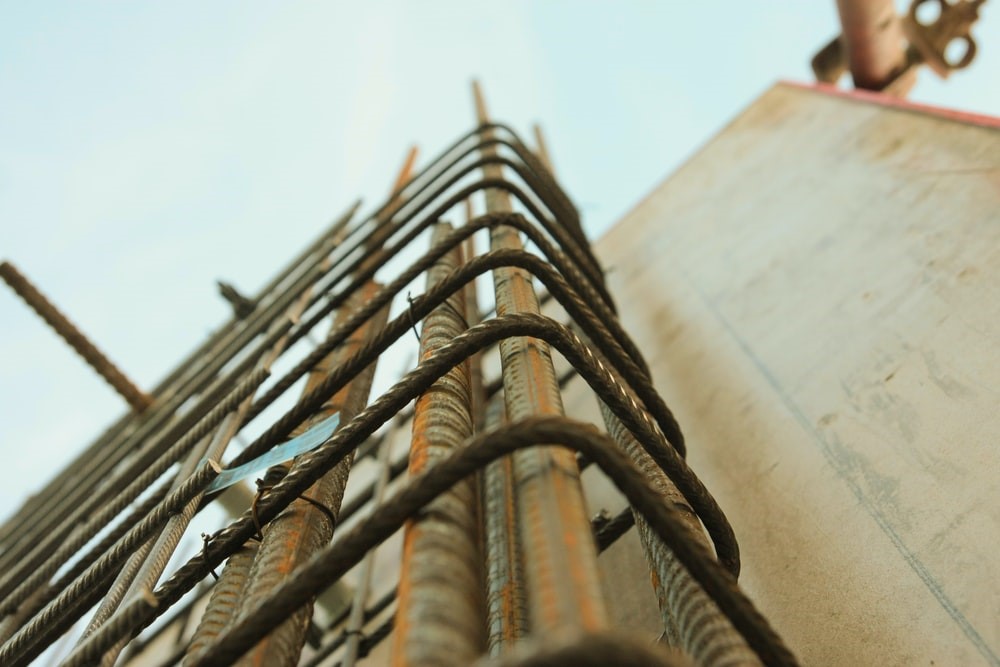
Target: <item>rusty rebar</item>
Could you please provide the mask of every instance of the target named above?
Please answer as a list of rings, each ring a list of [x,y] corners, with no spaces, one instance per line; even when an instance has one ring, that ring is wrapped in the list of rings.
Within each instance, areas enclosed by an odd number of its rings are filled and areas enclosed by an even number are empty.
[[[513,484],[527,576],[531,632],[543,634],[570,631],[598,631],[606,625],[607,617],[597,571],[596,552],[589,528],[575,456],[569,450],[557,448],[540,448],[516,452],[513,462]],[[507,417],[514,422],[533,415],[563,415],[563,407],[549,350],[545,342],[513,336],[499,342]],[[530,275],[522,269],[501,268],[494,271],[496,312],[498,316],[515,313],[539,313],[539,308]],[[508,226],[497,226],[491,230],[491,249],[521,250],[524,246],[516,231]],[[487,211],[508,212],[511,205],[502,194],[487,189]],[[479,86],[474,86],[477,117],[480,124],[488,121],[485,103]],[[484,167],[485,177],[503,177],[499,167]],[[484,157],[490,155],[489,148],[483,150]]]
[[[330,519],[337,520],[353,457],[349,455],[328,473],[314,483],[303,495],[310,500],[299,499],[292,503],[266,528],[238,606],[237,616],[268,594],[291,572],[331,539],[334,529]],[[305,605],[288,619],[284,624],[259,642],[255,649],[241,664],[247,665],[293,665],[298,662],[312,610],[312,605]],[[341,413],[341,423],[347,423],[367,402],[375,367],[374,362],[323,405],[308,422],[298,428],[302,430],[336,413]],[[384,324],[388,311],[384,309],[310,372],[304,392],[309,392],[322,382],[332,370],[353,354]],[[369,300],[379,287],[371,283],[351,300],[344,311],[338,315],[338,322],[344,320],[361,304]],[[322,511],[316,504],[327,510]]]
[[[310,596],[317,587],[327,585],[346,572],[359,557],[391,535],[408,519],[414,516],[434,498],[490,461],[509,453],[552,443],[582,452],[605,472],[632,505],[649,520],[659,538],[665,541],[696,580],[713,598],[766,665],[796,665],[797,661],[770,626],[741,591],[730,574],[723,569],[702,544],[690,539],[677,510],[663,503],[661,497],[611,440],[591,426],[560,417],[530,417],[474,439],[399,491],[306,565],[283,582],[280,588],[221,636],[196,664],[205,666],[231,660],[243,653],[261,632],[282,621],[286,614]]]
[[[471,479],[461,483],[434,501],[420,518],[408,524],[405,531],[393,654],[393,665],[467,665],[481,653],[483,646],[483,602],[481,598],[481,562],[478,545],[478,507],[475,480]],[[409,464],[410,475],[420,474],[471,437],[474,428],[470,361],[466,360],[450,370],[421,395],[415,406]],[[420,357],[424,358],[467,328],[466,290],[452,295],[433,310],[423,321],[421,329]],[[463,263],[463,253],[459,245],[439,260],[427,273],[427,288],[432,289]],[[442,222],[433,229],[431,243],[436,245],[452,228]]]
[[[152,403],[152,398],[142,391],[111,361],[53,304],[24,276],[9,262],[4,261],[0,263],[0,276],[22,299],[38,315],[137,412],[141,412]]]
[[[582,451],[611,475],[635,509],[635,518],[659,579],[661,599],[678,590],[687,602],[668,602],[666,606],[717,604],[715,615],[677,611],[675,642],[703,661],[719,648],[711,627],[720,618],[766,660],[788,665],[795,661],[732,583],[740,562],[732,532],[714,501],[683,461],[684,442],[672,414],[652,387],[645,360],[615,319],[614,308],[572,205],[554,182],[540,133],[537,157],[499,125],[487,123],[480,98],[480,125],[413,179],[401,174],[386,205],[349,233],[356,241],[338,246],[336,263],[295,284],[316,284],[303,321],[279,323],[260,340],[236,336],[229,339],[250,362],[280,336],[292,346],[335,309],[342,313],[326,340],[232,422],[246,425],[305,373],[311,374],[303,396],[235,459],[232,465],[259,456],[352,387],[414,320],[424,319],[423,338],[433,338],[438,318],[452,326],[436,346],[426,341],[420,365],[313,451],[298,458],[292,469],[256,498],[254,509],[212,536],[202,552],[180,567],[155,593],[156,607],[130,602],[79,647],[77,655],[98,656],[140,631],[230,555],[214,598],[247,590],[246,577],[226,580],[242,557],[236,555],[260,526],[271,536],[324,478],[348,467],[356,449],[416,397],[415,480],[331,544],[317,546],[314,561],[295,561],[284,580],[243,601],[239,615],[206,616],[188,661],[191,665],[233,660],[272,633],[247,660],[257,660],[290,623],[297,638],[262,661],[291,665],[303,645],[296,619],[321,589],[363,558],[406,520],[414,521],[407,542],[398,626],[387,620],[362,642],[362,625],[352,622],[347,656],[361,655],[393,630],[405,663],[438,662],[435,651],[460,643],[451,664],[469,664],[483,648],[483,611],[463,613],[462,592],[487,569],[489,652],[515,664],[538,664],[539,660],[588,664],[614,645],[622,655],[611,659],[646,664],[643,649],[608,639],[595,565],[595,536],[583,510],[575,451]],[[56,600],[0,648],[0,657],[22,665],[106,591],[109,569],[164,520],[164,501],[113,544],[103,545],[86,572],[58,583]],[[448,209],[485,190],[488,215],[470,219],[462,230],[435,229],[432,249],[388,285],[354,304],[373,277]],[[613,440],[561,418],[561,401],[548,347],[559,350],[604,403]],[[323,368],[325,358],[366,330],[407,284],[429,269],[428,288],[407,311],[358,348],[344,351],[333,368]],[[469,360],[499,343],[505,404],[496,402],[491,423],[483,418],[485,391],[474,379]],[[486,513],[481,527],[449,532],[450,524],[424,549],[418,537],[454,510],[474,511],[480,496]],[[540,314],[531,281],[539,279],[580,328],[580,336]],[[475,277],[492,270],[498,318],[481,324],[473,299]],[[459,250],[477,229],[490,229],[491,250],[479,258]],[[419,405],[447,407],[446,437],[437,436]],[[700,520],[683,511],[687,505],[703,520],[720,558],[713,560],[704,537],[689,529]],[[478,480],[488,489],[463,505],[447,501]],[[499,591],[516,578],[521,602],[504,609]],[[462,538],[483,539],[486,555],[463,558]],[[442,449],[441,461],[421,468],[419,452]],[[523,251],[521,233],[532,241],[549,263]],[[463,188],[457,181],[480,167],[486,177]],[[434,395],[438,389],[459,395],[460,410]],[[100,466],[90,466],[74,494],[83,492]],[[509,212],[512,194],[533,220]],[[517,173],[527,190],[505,179],[503,169]],[[675,557],[671,568],[654,560],[661,552]],[[364,610],[364,591],[359,591],[352,618]],[[186,491],[198,496],[208,479],[199,479]],[[406,646],[431,647],[407,659]],[[448,382],[465,373],[462,391]],[[507,426],[495,425],[505,412],[514,420]],[[421,590],[438,593],[420,606]],[[179,386],[205,371],[193,368]],[[521,162],[499,154],[506,145]],[[211,501],[187,503],[193,513]],[[446,569],[452,580],[441,582],[437,569]],[[280,557],[291,561],[288,548],[275,548]],[[478,617],[478,633],[464,626]],[[437,554],[422,565],[418,554]]]

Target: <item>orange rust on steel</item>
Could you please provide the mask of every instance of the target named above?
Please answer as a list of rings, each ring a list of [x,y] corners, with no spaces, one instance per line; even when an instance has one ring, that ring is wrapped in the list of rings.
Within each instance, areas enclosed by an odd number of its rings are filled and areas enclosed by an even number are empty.
[[[414,166],[419,152],[418,148],[415,144],[408,152],[403,165],[392,188],[391,194],[390,203],[395,202],[402,189],[411,178]]]
[[[527,612],[523,586],[523,562],[518,540],[518,529],[513,492],[513,459],[508,456],[488,464],[482,474],[483,484],[482,494],[484,543],[486,551],[487,627],[487,648],[490,656],[496,657],[514,647],[517,640],[527,632]],[[502,425],[505,420],[505,408],[502,394],[495,394],[486,409],[485,428],[487,432]]]
[[[393,665],[414,665],[463,666],[471,663],[482,653],[484,645],[476,479],[471,477],[459,483],[430,503],[417,519],[408,522],[405,529],[392,658]],[[409,466],[410,476],[419,475],[435,465],[436,461],[449,455],[473,435],[471,367],[468,359],[449,370],[417,399],[414,411]],[[431,357],[436,350],[466,330],[466,290],[460,290],[449,297],[426,316],[421,327],[420,359]],[[427,289],[431,290],[464,262],[462,247],[456,246],[437,261],[427,272]],[[437,223],[432,230],[431,245],[436,245],[453,230],[447,223]]]
[[[663,642],[684,652],[702,667],[759,667],[760,661],[708,594],[696,583],[674,554],[656,534],[642,513],[633,510],[634,521],[649,564],[651,583],[657,598],[664,630]],[[709,543],[698,517],[684,496],[603,400],[596,398],[609,434],[646,478],[665,503],[675,508],[693,540],[708,550]],[[555,176],[540,127],[534,125],[539,160]],[[627,393],[637,405],[641,405],[627,383],[623,381],[613,364],[605,363],[622,391]],[[591,342],[576,324],[572,328],[586,345]]]
[[[236,554],[227,561],[187,649],[183,664],[190,664],[196,655],[206,648],[233,621],[252,565],[258,549],[258,543],[254,541],[248,543]],[[219,430],[227,443],[241,425],[253,402],[252,398],[248,398]],[[258,361],[258,367],[269,370],[284,351],[291,336],[285,332]],[[286,318],[298,320],[308,305],[313,289],[310,285],[287,309]],[[341,242],[345,234],[343,226],[331,238],[334,243]],[[324,271],[330,267],[331,260],[327,257],[318,264]],[[271,324],[268,334],[282,326],[281,319]]]
[[[357,274],[361,274],[375,264],[382,261],[378,254],[393,231],[392,218],[398,210],[396,204],[399,200],[402,190],[410,180],[418,153],[418,146],[413,146],[409,151],[390,191],[390,195],[385,206],[380,209],[373,218],[375,228],[365,241],[364,246],[367,252],[367,256],[357,270]]]
[[[534,124],[533,129],[536,145],[536,154],[543,166],[554,176],[554,171],[547,145],[543,133],[541,126],[538,124]]]
[[[325,513],[306,500],[299,499],[294,501],[273,521],[267,526],[238,608],[238,615],[252,608],[294,570],[331,539],[334,527]],[[312,611],[310,604],[299,610],[258,644],[237,664],[258,666],[293,665],[298,663]],[[309,421],[298,428],[299,432],[337,412],[341,412],[341,424],[347,423],[367,402],[375,367],[374,362],[325,403]],[[389,311],[384,308],[322,361],[309,374],[304,391],[308,393],[318,386],[337,365],[352,355],[383,326]],[[334,519],[338,515],[353,456],[349,455],[308,489],[305,496],[327,508]],[[369,281],[337,315],[338,323],[348,318],[354,308],[372,298],[380,287]]]
[[[61,337],[113,388],[118,392],[135,411],[140,412],[151,404],[152,399],[137,387],[64,315],[23,275],[9,262],[5,261],[0,264],[0,277]]]
[[[889,84],[905,69],[907,62],[901,23],[897,15],[894,0],[837,0],[837,7],[842,27],[841,40],[855,87],[870,90],[882,90]]]
[[[575,454],[565,447],[539,447],[517,452],[513,457],[515,494],[529,594],[530,625],[532,633],[598,631],[607,625],[607,616],[598,575],[596,549],[586,512]],[[512,422],[534,415],[563,415],[563,408],[548,345],[541,340],[517,336],[499,342],[507,416]],[[518,312],[538,313],[539,306],[530,275],[522,269],[505,268],[494,271],[497,316]],[[499,226],[491,230],[491,249],[523,249],[522,241],[514,228]],[[486,107],[478,85],[473,86],[479,124],[489,122]],[[509,203],[487,190],[487,212],[509,210]],[[490,165],[484,168],[485,177],[502,177],[500,166]],[[496,149],[491,145],[481,150],[484,157],[492,155]]]

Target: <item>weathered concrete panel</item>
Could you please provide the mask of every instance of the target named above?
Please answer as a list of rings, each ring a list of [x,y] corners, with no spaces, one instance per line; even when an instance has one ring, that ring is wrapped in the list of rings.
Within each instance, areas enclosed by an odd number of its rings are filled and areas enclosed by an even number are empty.
[[[625,323],[654,367],[656,383],[689,435],[690,461],[728,513],[741,541],[744,563],[743,584],[806,664],[1000,664],[1000,495],[998,491],[1000,424],[1000,130],[781,85],[771,89],[623,219],[597,245]]]

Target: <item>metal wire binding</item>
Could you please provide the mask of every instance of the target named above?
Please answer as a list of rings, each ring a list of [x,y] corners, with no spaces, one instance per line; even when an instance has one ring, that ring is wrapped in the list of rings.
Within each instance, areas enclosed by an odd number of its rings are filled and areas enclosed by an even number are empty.
[[[173,515],[206,487],[216,472],[208,465],[185,480],[166,477],[164,485],[51,585],[47,579],[121,512],[264,381],[250,369],[279,340],[290,348],[333,312],[344,307],[385,266],[453,208],[480,191],[504,192],[515,198],[525,214],[497,211],[478,216],[443,236],[428,251],[358,307],[347,309],[325,340],[239,413],[240,428],[250,424],[302,377],[388,305],[405,287],[479,230],[511,230],[524,235],[545,259],[517,248],[496,247],[476,257],[468,257],[328,373],[231,462],[235,466],[266,452],[361,374],[418,321],[455,306],[447,301],[487,272],[523,271],[542,282],[587,340],[556,321],[530,312],[504,313],[469,328],[467,317],[459,317],[464,331],[425,356],[417,367],[346,423],[321,448],[300,457],[285,477],[261,493],[251,510],[206,540],[204,550],[179,568],[148,597],[125,604],[78,647],[64,664],[89,664],[151,624],[224,561],[239,554],[254,559],[243,547],[315,482],[376,435],[376,431],[452,369],[507,339],[543,341],[564,356],[661,472],[674,484],[709,532],[717,557],[713,555],[613,440],[589,427],[556,415],[523,418],[478,434],[423,472],[236,617],[221,624],[189,654],[185,664],[225,664],[237,658],[356,563],[428,503],[493,460],[541,444],[573,448],[611,477],[630,502],[631,510],[602,525],[595,541],[602,549],[627,530],[634,510],[670,551],[764,664],[794,664],[794,657],[735,584],[740,555],[732,530],[712,497],[684,462],[685,441],[673,415],[653,387],[647,363],[618,321],[598,263],[584,237],[577,212],[541,161],[505,125],[484,123],[461,138],[403,186],[380,210],[348,229],[349,214],[328,230],[254,300],[259,307],[243,321],[233,321],[213,336],[154,391],[151,408],[114,426],[86,450],[91,453],[114,452],[104,464],[98,455],[73,477],[65,472],[0,530],[5,550],[0,558],[13,569],[0,583],[2,614],[18,613],[21,623],[0,649],[2,664],[27,665],[104,595],[118,566]],[[634,664],[668,664],[666,656],[604,630],[577,632],[554,643],[530,634],[496,664],[589,664],[609,651],[631,656]],[[394,630],[391,617],[361,639],[361,656]],[[61,549],[45,551],[31,541],[49,530],[53,545],[73,536]],[[372,606],[367,621],[388,609],[395,591]],[[330,528],[363,507],[360,502],[345,506]],[[200,395],[199,409],[180,415],[177,408]],[[294,300],[302,299],[302,318],[285,316]],[[49,516],[33,527],[27,517],[44,510]],[[338,649],[336,637],[319,651],[330,656]],[[301,644],[281,658],[295,665]],[[502,168],[516,173],[521,185],[503,178]],[[482,169],[485,177],[467,184],[470,173]],[[477,398],[480,408],[499,385]],[[96,497],[80,513],[78,500]],[[392,464],[390,478],[400,473],[403,466]],[[518,383],[505,371],[504,384]],[[243,380],[225,401],[220,397]],[[202,499],[198,512],[215,499]],[[229,374],[211,381],[225,367]]]

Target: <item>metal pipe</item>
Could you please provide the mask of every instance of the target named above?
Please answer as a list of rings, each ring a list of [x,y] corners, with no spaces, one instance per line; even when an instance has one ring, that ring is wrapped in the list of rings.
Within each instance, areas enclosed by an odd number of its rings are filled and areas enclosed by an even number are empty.
[[[893,0],[837,0],[837,7],[842,27],[841,39],[855,87],[870,90],[883,90],[906,66],[905,40]]]

